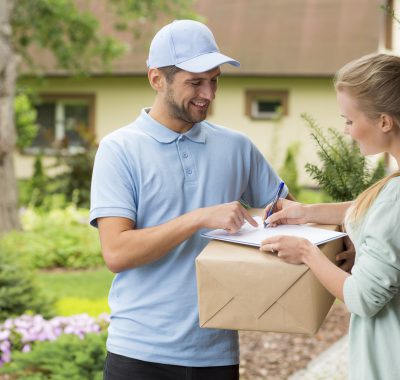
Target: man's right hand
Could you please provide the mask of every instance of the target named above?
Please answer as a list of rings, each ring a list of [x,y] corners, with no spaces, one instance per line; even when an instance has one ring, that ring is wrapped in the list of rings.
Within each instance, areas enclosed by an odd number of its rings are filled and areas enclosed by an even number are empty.
[[[216,229],[223,229],[232,234],[237,232],[247,220],[252,226],[257,227],[257,223],[243,206],[237,201],[234,202],[222,204],[205,208],[199,209],[201,213],[201,223],[205,228]]]
[[[266,217],[272,204],[267,205],[264,212],[264,218],[268,224],[268,226],[273,227],[282,224],[300,224],[307,223],[305,205],[300,203],[288,200],[289,199],[280,198],[275,206],[275,211],[270,217]]]

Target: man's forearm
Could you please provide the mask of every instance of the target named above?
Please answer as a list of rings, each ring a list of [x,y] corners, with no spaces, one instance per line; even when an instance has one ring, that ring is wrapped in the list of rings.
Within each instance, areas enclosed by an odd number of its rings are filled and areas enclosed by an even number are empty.
[[[195,212],[190,212],[158,226],[140,229],[135,229],[127,227],[126,229],[116,233],[113,239],[106,238],[100,234],[103,256],[108,267],[112,271],[116,273],[121,271],[150,263],[159,259],[165,255],[173,248],[194,234],[199,228],[199,222]],[[100,228],[104,229],[113,228],[112,224],[114,218],[104,218],[99,220]]]
[[[238,201],[194,210],[158,226],[139,229],[135,229],[134,222],[126,218],[114,217],[99,218],[98,222],[103,255],[106,263],[111,271],[118,272],[150,263],[164,256],[172,249],[202,228],[222,228],[231,233],[237,232],[246,220],[255,227],[257,223]]]

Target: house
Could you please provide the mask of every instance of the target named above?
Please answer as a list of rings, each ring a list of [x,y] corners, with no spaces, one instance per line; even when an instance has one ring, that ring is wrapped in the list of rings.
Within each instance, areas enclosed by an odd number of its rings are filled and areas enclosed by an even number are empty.
[[[317,162],[314,143],[305,122],[299,115],[307,112],[323,127],[343,128],[343,122],[338,113],[332,81],[333,74],[345,63],[366,54],[381,51],[400,53],[400,26],[381,7],[383,0],[196,0],[193,7],[213,32],[222,51],[242,62],[239,69],[224,65],[218,91],[208,119],[212,122],[245,132],[278,171],[281,166],[289,145],[299,142],[298,169],[301,183],[312,185],[312,181],[304,171],[305,162]],[[78,130],[92,131],[98,140],[110,132],[132,121],[143,107],[151,105],[154,94],[147,81],[146,60],[149,43],[155,31],[169,20],[145,26],[140,38],[130,43],[130,50],[113,64],[111,73],[97,72],[86,78],[74,78],[49,64],[44,73],[44,79],[38,89],[42,102],[38,107],[41,130],[33,148],[22,154],[16,154],[16,173],[19,178],[30,176],[32,169],[32,153],[39,148],[46,148],[45,152],[51,157],[53,144],[68,138],[70,151],[79,150],[82,142]],[[87,6],[103,19],[107,19],[103,1],[90,1]],[[34,85],[35,79],[25,72],[21,82]],[[387,0],[385,4],[399,10],[399,0]],[[125,32],[115,33],[118,38],[129,41]],[[37,61],[43,63],[47,54],[37,55]],[[103,28],[108,28],[106,20]]]

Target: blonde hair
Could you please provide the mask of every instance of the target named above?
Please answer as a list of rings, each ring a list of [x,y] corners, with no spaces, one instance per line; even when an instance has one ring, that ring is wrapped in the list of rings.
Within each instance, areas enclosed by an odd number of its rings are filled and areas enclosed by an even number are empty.
[[[400,172],[396,172],[392,174],[383,178],[368,188],[358,196],[352,205],[349,209],[346,216],[346,223],[354,223],[359,221],[365,214],[368,209],[372,204],[382,189],[386,184],[389,180],[395,177],[400,176]]]
[[[391,117],[396,127],[400,129],[400,57],[386,54],[372,54],[360,58],[347,64],[336,73],[334,80],[334,84],[336,91],[344,91],[356,100],[359,110],[363,112],[369,119],[374,120],[378,119],[383,113]],[[348,222],[356,222],[365,215],[367,210],[375,200],[381,190],[390,179],[400,175],[400,173],[397,172],[382,179],[360,194],[355,201],[350,209],[346,218]]]

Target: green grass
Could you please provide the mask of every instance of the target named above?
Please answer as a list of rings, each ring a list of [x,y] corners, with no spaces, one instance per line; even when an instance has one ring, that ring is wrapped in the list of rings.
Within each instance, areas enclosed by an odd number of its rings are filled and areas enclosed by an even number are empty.
[[[302,203],[312,204],[315,203],[321,203],[330,202],[330,200],[328,196],[320,190],[316,190],[303,187],[300,191],[299,196],[298,194],[297,200]]]
[[[94,270],[70,271],[56,272],[58,271],[44,272],[39,272],[38,279],[45,292],[56,299],[56,314],[65,316],[84,313],[88,313],[89,315],[96,316],[104,312],[109,312],[107,300],[108,293],[114,274],[105,268]]]

